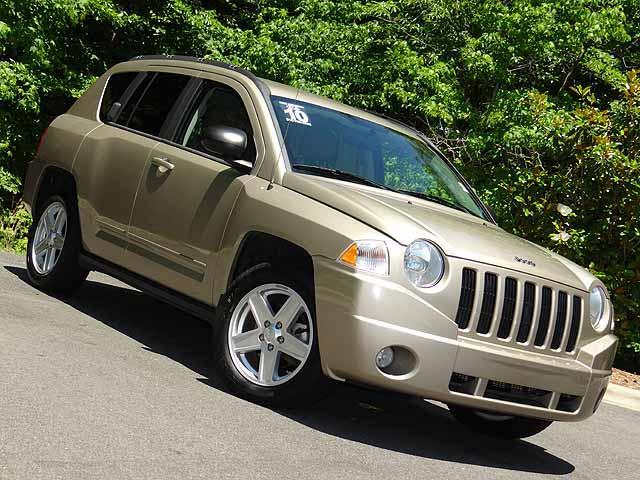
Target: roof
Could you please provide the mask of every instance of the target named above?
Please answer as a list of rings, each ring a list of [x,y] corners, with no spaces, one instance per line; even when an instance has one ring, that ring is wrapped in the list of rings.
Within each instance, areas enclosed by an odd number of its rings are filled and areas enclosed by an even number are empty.
[[[266,94],[293,99],[331,109],[350,115],[358,117],[413,136],[418,132],[413,128],[397,120],[386,118],[375,113],[352,107],[340,102],[287,85],[270,80],[258,77],[248,70],[227,63],[195,57],[175,55],[144,55],[135,57],[129,61],[161,60],[174,61],[182,61],[228,69],[246,76],[251,80]]]

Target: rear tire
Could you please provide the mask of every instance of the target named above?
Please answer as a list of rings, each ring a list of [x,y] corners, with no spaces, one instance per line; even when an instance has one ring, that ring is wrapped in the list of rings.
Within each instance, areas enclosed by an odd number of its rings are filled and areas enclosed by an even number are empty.
[[[471,430],[489,436],[507,439],[517,439],[529,437],[538,434],[551,425],[554,422],[543,420],[516,416],[504,415],[496,413],[484,412],[465,407],[454,405],[449,405],[449,409],[455,418]]]
[[[75,292],[86,278],[89,272],[81,267],[79,263],[79,254],[81,250],[80,228],[76,201],[68,195],[53,194],[38,207],[28,235],[28,241],[26,259],[28,280],[34,286],[39,289],[53,294],[70,295]]]
[[[235,394],[250,401],[271,407],[299,407],[313,402],[322,397],[328,382],[322,372],[321,367],[313,297],[310,282],[291,273],[278,272],[266,267],[241,276],[219,304],[213,326],[213,357],[216,370],[227,387]],[[290,310],[284,309],[289,301]],[[286,316],[289,311],[297,313]],[[266,303],[258,303],[265,299]]]

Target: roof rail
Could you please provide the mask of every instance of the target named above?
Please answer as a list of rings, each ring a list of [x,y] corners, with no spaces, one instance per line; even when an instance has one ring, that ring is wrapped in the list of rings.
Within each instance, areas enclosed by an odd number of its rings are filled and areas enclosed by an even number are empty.
[[[247,77],[257,86],[268,101],[270,95],[270,91],[267,85],[258,77],[250,71],[232,64],[214,60],[208,60],[203,58],[181,55],[173,55],[156,54],[152,55],[143,55],[132,57],[129,61],[162,60],[182,61],[187,62],[197,63],[214,66],[220,68],[231,70],[239,73]]]
[[[159,60],[167,60],[191,62],[205,64],[240,72],[248,76],[255,76],[254,74],[247,70],[231,64],[214,60],[208,60],[203,58],[181,55],[173,55],[155,54],[153,55],[142,55],[133,57],[129,61]]]

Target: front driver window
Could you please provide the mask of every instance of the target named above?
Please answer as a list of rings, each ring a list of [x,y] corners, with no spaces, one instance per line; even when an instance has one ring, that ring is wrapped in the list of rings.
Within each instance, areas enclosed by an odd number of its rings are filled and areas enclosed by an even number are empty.
[[[204,133],[209,126],[226,126],[241,129],[248,135],[248,145],[242,159],[251,162],[255,162],[256,152],[251,124],[242,99],[237,92],[228,86],[211,81],[204,81],[196,95],[196,99],[190,112],[186,115],[186,119],[178,136],[178,143],[186,147],[206,153],[202,143]]]

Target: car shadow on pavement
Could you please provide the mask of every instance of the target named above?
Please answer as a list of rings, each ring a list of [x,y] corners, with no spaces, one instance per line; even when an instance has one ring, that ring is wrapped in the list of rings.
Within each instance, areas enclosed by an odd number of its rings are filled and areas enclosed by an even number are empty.
[[[441,404],[348,386],[340,386],[333,395],[308,410],[280,413],[309,427],[341,438],[404,454],[458,463],[549,475],[563,475],[573,472],[575,468],[572,464],[548,452],[543,448],[534,444],[535,439],[510,441],[492,438],[469,431],[455,420],[446,407]]]
[[[574,471],[574,466],[533,443],[536,439],[512,441],[500,440],[472,433],[455,421],[446,408],[438,404],[382,392],[372,391],[347,385],[336,385],[331,395],[311,407],[300,410],[272,410],[278,414],[321,432],[352,441],[408,455],[473,465],[551,475],[564,475]],[[73,297],[59,299],[67,304],[100,322],[143,344],[147,351],[163,355],[185,366],[203,378],[198,380],[216,389],[223,390],[210,366],[210,325],[138,291],[129,288],[88,280]],[[26,282],[27,278],[25,268],[5,266],[5,269]]]

